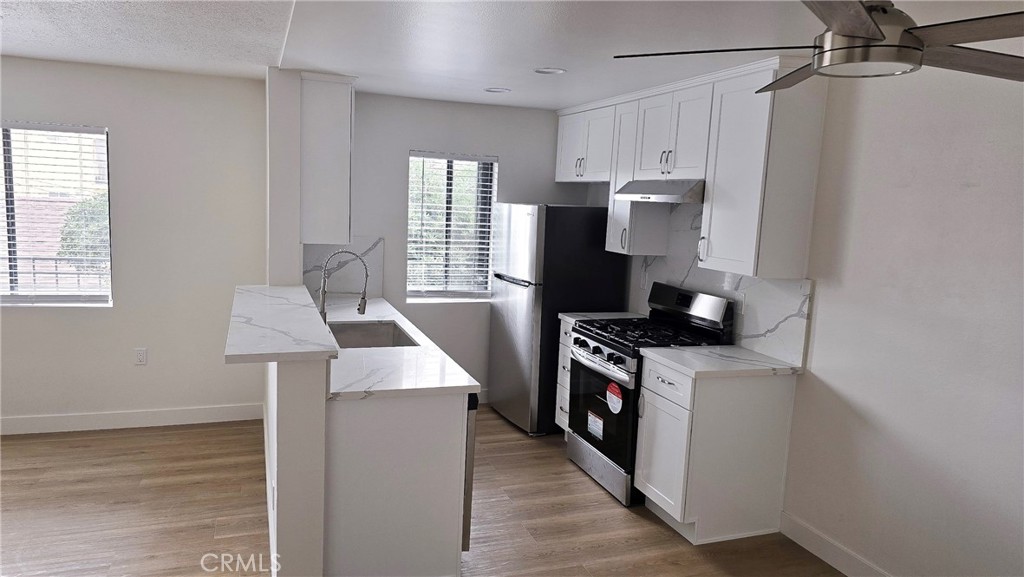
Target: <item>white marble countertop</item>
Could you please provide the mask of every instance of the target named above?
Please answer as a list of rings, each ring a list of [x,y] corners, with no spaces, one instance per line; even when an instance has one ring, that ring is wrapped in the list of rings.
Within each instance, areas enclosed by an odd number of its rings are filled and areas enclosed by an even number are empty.
[[[642,348],[640,352],[643,356],[672,367],[693,378],[704,378],[746,376],[763,376],[801,374],[802,368],[742,347],[734,345],[732,346],[675,347]]]
[[[225,363],[249,363],[287,361],[311,361],[338,358],[338,348],[329,330],[325,327],[305,286],[286,286],[245,285],[236,287],[225,347]]]
[[[379,347],[375,348],[343,348],[331,363],[330,400],[358,400],[378,396],[401,396],[458,393],[475,393],[480,391],[480,384],[389,303],[383,298],[368,299],[366,315],[359,315],[356,310],[358,299],[356,295],[327,295],[327,323],[361,323],[394,322],[420,346]]]
[[[608,319],[645,317],[645,315],[629,312],[593,312],[589,313],[559,313],[559,319],[572,322],[587,319]]]

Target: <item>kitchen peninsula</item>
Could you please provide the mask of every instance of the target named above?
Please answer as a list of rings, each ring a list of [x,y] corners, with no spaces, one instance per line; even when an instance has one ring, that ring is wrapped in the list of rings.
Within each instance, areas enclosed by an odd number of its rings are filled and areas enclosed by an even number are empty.
[[[271,553],[279,556],[279,575],[379,575],[458,574],[462,530],[468,394],[479,392],[479,384],[388,302],[381,298],[369,299],[365,316],[356,313],[357,296],[328,296],[326,327],[305,286],[238,286],[235,293],[225,352],[226,363],[268,362],[264,424]]]

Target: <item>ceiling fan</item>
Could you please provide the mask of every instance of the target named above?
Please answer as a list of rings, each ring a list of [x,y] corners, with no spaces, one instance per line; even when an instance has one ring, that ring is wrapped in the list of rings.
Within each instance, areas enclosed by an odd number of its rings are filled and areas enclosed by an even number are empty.
[[[804,0],[803,4],[815,14],[828,28],[814,39],[814,45],[740,48],[616,55],[615,59],[732,52],[807,49],[813,50],[812,62],[787,74],[758,90],[758,94],[788,88],[816,75],[860,78],[898,75],[916,71],[923,65],[1019,81],[1024,81],[1024,57],[964,47],[956,44],[1020,37],[1024,36],[1024,11],[922,26],[917,26],[914,20],[885,0],[871,0],[864,2],[856,0]]]

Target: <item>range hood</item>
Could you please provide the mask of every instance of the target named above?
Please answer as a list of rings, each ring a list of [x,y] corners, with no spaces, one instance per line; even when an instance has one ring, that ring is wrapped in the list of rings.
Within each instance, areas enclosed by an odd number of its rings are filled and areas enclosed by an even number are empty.
[[[705,181],[701,179],[679,179],[675,180],[658,180],[654,181],[644,180],[633,180],[622,186],[614,195],[616,200],[661,203],[702,203],[704,198],[704,187]]]

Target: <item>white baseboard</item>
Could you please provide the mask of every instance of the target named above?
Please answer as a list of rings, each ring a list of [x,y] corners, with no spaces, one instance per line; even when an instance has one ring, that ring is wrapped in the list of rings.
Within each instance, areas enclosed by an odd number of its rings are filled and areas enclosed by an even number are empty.
[[[143,410],[19,416],[9,416],[0,418],[0,431],[3,435],[143,427],[258,419],[263,419],[263,403]]]
[[[482,387],[478,395],[478,399],[480,403],[488,403],[488,390],[486,387]]]
[[[783,511],[781,519],[781,532],[788,537],[847,576],[854,577],[868,576],[877,577],[892,577],[887,572],[855,552],[849,549],[802,520]]]

